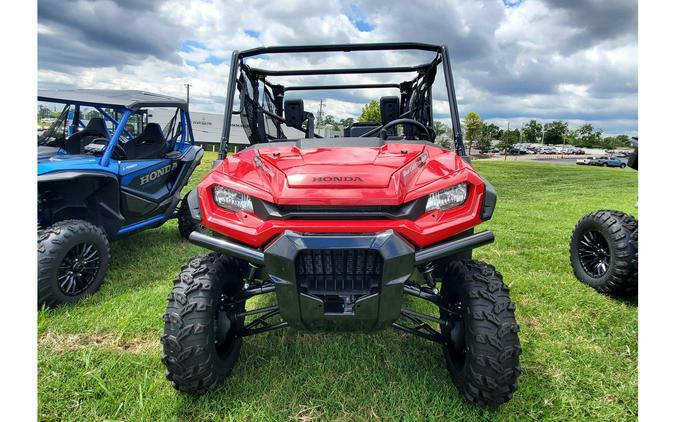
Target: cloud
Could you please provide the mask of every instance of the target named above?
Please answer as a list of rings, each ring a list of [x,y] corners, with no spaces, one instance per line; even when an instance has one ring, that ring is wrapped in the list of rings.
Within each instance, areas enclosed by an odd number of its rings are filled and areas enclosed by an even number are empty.
[[[84,87],[139,88],[183,96],[183,83],[191,82],[192,110],[222,113],[231,51],[266,45],[401,41],[439,42],[449,46],[461,115],[473,110],[495,122],[518,122],[532,119],[569,119],[572,126],[587,121],[605,129],[605,133],[637,132],[637,0],[535,0],[519,1],[485,0],[481,1],[419,0],[413,8],[410,3],[375,0],[356,5],[350,1],[328,0],[317,2],[298,0],[275,2],[264,0],[236,0],[139,2],[130,0],[84,1],[39,0],[38,11],[39,87]],[[269,68],[294,68],[393,65],[429,60],[430,56],[400,53],[325,54],[256,58],[251,65]],[[317,107],[319,98],[327,99],[325,112],[341,117],[358,114],[364,102],[388,92],[370,90],[303,93],[308,108]],[[400,81],[404,74],[306,78],[304,83]],[[440,73],[434,88],[436,118],[447,119],[447,98]]]

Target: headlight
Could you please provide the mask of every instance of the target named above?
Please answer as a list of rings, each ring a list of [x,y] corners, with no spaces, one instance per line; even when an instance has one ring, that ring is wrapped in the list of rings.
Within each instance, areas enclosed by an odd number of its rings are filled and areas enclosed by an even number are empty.
[[[437,210],[446,210],[454,208],[464,203],[467,197],[468,191],[468,185],[465,183],[461,183],[454,186],[432,194],[429,196],[426,207],[426,211]]]
[[[245,194],[222,186],[216,185],[213,189],[214,200],[218,206],[235,212],[240,211],[245,211],[252,212],[253,208],[251,200],[249,196]]]

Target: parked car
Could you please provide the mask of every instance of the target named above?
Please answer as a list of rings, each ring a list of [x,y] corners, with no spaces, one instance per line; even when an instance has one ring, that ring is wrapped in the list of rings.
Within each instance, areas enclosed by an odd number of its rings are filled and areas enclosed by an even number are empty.
[[[590,156],[592,157],[588,157],[581,159],[577,159],[576,162],[577,165],[591,165],[591,162],[597,159],[595,158],[597,157]]]
[[[600,166],[607,167],[614,167],[625,168],[627,163],[615,157],[601,157],[591,161],[590,165]]]

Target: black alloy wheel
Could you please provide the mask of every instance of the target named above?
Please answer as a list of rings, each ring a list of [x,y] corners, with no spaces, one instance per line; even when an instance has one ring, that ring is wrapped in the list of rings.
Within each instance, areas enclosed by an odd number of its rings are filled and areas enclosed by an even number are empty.
[[[596,278],[600,278],[606,274],[610,266],[611,260],[611,255],[608,243],[604,236],[598,231],[590,230],[582,234],[578,246],[578,254],[581,265],[585,272],[591,277]]]
[[[598,291],[609,295],[623,297],[636,295],[638,288],[638,222],[631,216],[620,211],[608,210],[602,210],[587,214],[579,220],[572,234],[570,241],[570,261],[576,278]]]
[[[65,294],[69,296],[77,296],[86,290],[95,280],[100,268],[100,253],[96,246],[91,242],[83,242],[72,247],[66,254],[58,270],[58,281],[60,290]]]
[[[91,294],[99,289],[106,274],[110,260],[109,245],[106,235],[102,228],[83,220],[64,220],[55,223],[43,230],[38,230],[38,281],[38,307],[44,306],[53,307],[69,303],[74,303]]]

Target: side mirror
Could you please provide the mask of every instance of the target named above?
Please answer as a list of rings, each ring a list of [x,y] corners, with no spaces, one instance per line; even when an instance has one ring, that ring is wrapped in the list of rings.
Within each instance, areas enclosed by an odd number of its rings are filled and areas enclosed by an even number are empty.
[[[284,101],[284,118],[287,125],[293,127],[297,127],[301,126],[305,119],[304,104],[302,99],[289,99]]]

